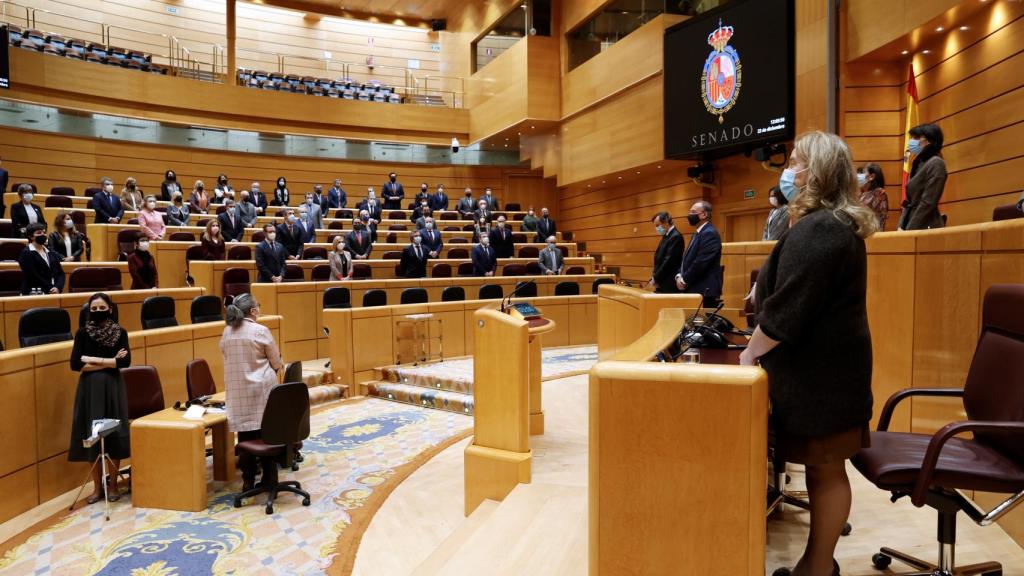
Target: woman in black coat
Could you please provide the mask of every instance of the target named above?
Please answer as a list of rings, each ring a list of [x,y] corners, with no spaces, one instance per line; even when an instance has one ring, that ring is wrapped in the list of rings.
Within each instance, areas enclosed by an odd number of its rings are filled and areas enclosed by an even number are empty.
[[[23,275],[21,291],[22,295],[31,295],[34,291],[38,294],[57,294],[62,291],[65,283],[65,276],[61,264],[61,256],[46,247],[47,239],[45,224],[41,223],[28,224],[26,233],[29,243],[19,256],[19,265]]]
[[[28,225],[35,223],[44,223],[42,211],[38,205],[32,203],[33,197],[32,189],[31,185],[23,184],[18,187],[17,192],[21,201],[17,204],[13,204],[10,208],[10,216],[12,224],[12,237],[17,238],[25,237]]]
[[[906,195],[898,229],[903,230],[916,230],[945,227],[939,209],[939,205],[947,177],[947,170],[945,162],[941,155],[944,138],[941,128],[934,124],[924,124],[911,128],[907,153],[914,156],[906,189]]]
[[[792,573],[796,576],[839,574],[832,555],[850,511],[851,492],[844,462],[869,443],[868,425],[872,414],[871,374],[872,353],[866,308],[867,265],[864,238],[877,231],[878,217],[858,201],[856,175],[848,146],[836,135],[813,131],[800,137],[780,182],[780,190],[788,198],[793,225],[783,234],[760,270],[755,293],[758,325],[741,357],[741,365],[755,365],[758,361],[768,374],[772,411],[771,420],[781,461],[805,464],[811,514],[809,543]]]
[[[125,384],[119,370],[132,364],[127,332],[112,317],[112,301],[105,293],[95,293],[89,298],[87,322],[76,332],[70,360],[71,369],[81,373],[76,391],[68,459],[72,462],[95,462],[99,455],[99,442],[88,449],[83,446],[83,440],[91,436],[91,422],[97,419],[120,419],[120,426],[104,440],[107,455],[114,461],[107,469],[110,476],[109,501],[119,500],[118,472],[120,460],[130,457],[130,445],[127,398]],[[99,465],[92,468],[93,492],[87,501],[90,505],[103,498],[102,471]]]
[[[54,231],[50,233],[48,241],[49,249],[57,253],[63,261],[70,262],[80,261],[84,246],[83,235],[77,231],[70,213],[60,211],[54,221]]]

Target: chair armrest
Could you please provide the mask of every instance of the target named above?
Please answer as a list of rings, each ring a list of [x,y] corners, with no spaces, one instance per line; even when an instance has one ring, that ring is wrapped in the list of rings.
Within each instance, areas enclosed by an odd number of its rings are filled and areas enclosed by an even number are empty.
[[[890,424],[892,415],[898,403],[907,398],[914,396],[955,397],[962,397],[964,393],[963,388],[905,388],[894,393],[886,402],[882,410],[879,420],[877,430],[880,431],[887,431]]]
[[[981,431],[988,432],[1001,432],[1018,437],[1024,442],[1024,422],[1016,421],[965,421],[950,423],[943,427],[934,434],[930,442],[922,462],[921,470],[911,496],[911,501],[917,508],[924,505],[933,474],[942,449],[947,441],[957,435],[969,432]]]

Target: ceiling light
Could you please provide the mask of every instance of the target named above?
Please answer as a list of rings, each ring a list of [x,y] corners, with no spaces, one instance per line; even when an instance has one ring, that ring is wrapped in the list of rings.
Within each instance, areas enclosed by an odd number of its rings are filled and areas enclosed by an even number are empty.
[[[926,54],[924,55],[930,54],[931,51],[927,49],[926,49],[922,51],[922,54]]]
[[[907,50],[902,50],[901,53],[902,55],[906,55],[910,52]]]
[[[969,29],[969,27],[967,26],[960,26],[959,29],[961,31],[965,31]]]
[[[636,171],[636,174],[639,175],[640,173],[640,171]]]
[[[945,29],[941,26],[939,26],[936,28],[936,32],[941,32]]]
[[[622,176],[620,176],[616,177],[621,180],[622,178]]]
[[[607,182],[604,180],[602,180],[601,183],[604,184]]]
[[[660,169],[661,167],[661,165],[658,165],[657,168]]]

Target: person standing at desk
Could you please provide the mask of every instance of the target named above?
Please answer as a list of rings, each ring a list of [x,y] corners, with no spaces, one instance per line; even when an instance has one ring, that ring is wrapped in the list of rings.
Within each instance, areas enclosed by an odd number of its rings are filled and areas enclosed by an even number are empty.
[[[115,432],[106,437],[104,443],[106,452],[113,461],[108,471],[110,482],[109,501],[116,501],[120,497],[117,474],[120,461],[130,456],[130,442],[126,388],[119,369],[131,366],[131,355],[127,333],[112,317],[112,300],[104,293],[93,293],[88,302],[88,316],[84,326],[76,332],[70,360],[71,370],[81,373],[75,396],[68,460],[72,462],[95,462],[99,456],[100,443],[88,448],[83,446],[83,440],[92,436],[92,421],[98,419],[116,419],[122,422]],[[103,499],[102,471],[100,462],[92,467],[93,491],[86,501],[89,505]]]
[[[661,238],[654,256],[654,264],[652,276],[647,285],[648,288],[653,288],[656,293],[678,293],[674,275],[682,263],[683,249],[685,242],[679,232],[674,225],[672,217],[668,212],[658,212],[652,220],[657,233]]]
[[[788,203],[778,186],[773,186],[769,191],[769,201],[772,208],[767,218],[762,238],[763,241],[777,241],[789,227],[789,222]]]
[[[718,231],[710,222],[712,210],[711,204],[703,200],[695,203],[691,208],[687,218],[690,225],[697,227],[688,247],[684,252],[681,267],[675,278],[677,288],[684,293],[703,295],[704,306],[716,306],[721,295],[722,287],[721,255],[722,243]]]
[[[758,326],[740,357],[741,365],[761,364],[768,374],[772,424],[781,461],[805,464],[811,516],[810,535],[804,553],[792,572],[793,576],[816,576],[839,573],[832,557],[851,507],[851,490],[844,462],[870,443],[872,349],[866,309],[867,264],[864,239],[877,231],[878,217],[858,201],[856,175],[848,146],[836,135],[811,131],[797,139],[788,166],[781,177],[780,188],[790,201],[791,227],[780,239],[761,268],[756,288]]]
[[[238,442],[260,439],[263,414],[271,388],[278,384],[278,373],[284,368],[278,347],[270,330],[256,322],[260,314],[259,304],[251,294],[245,293],[236,297],[226,310],[226,324],[220,343],[224,366],[225,402],[229,430],[237,433]],[[257,462],[254,455],[243,452],[238,458],[243,480],[242,492],[254,488],[257,472]],[[272,459],[263,460],[263,482],[276,480],[277,462]]]

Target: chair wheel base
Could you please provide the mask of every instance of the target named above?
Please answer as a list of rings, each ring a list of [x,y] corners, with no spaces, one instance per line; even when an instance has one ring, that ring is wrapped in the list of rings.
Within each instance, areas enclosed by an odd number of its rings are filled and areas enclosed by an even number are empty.
[[[242,506],[242,502],[241,498],[235,498],[233,501],[233,505],[235,508],[239,508]]]
[[[891,557],[883,553],[877,553],[872,556],[872,563],[875,568],[879,570],[885,570],[891,565],[892,561]]]
[[[843,529],[841,533],[841,536],[848,536],[852,531],[852,526],[848,521],[846,524],[845,522]]]
[[[265,512],[267,515],[271,515],[274,513],[273,506],[269,504],[265,506]]]
[[[775,570],[772,574],[772,576],[791,576],[791,569],[783,567]]]
[[[308,506],[312,503],[311,502],[310,498],[304,498],[302,501],[302,505],[304,506]]]

